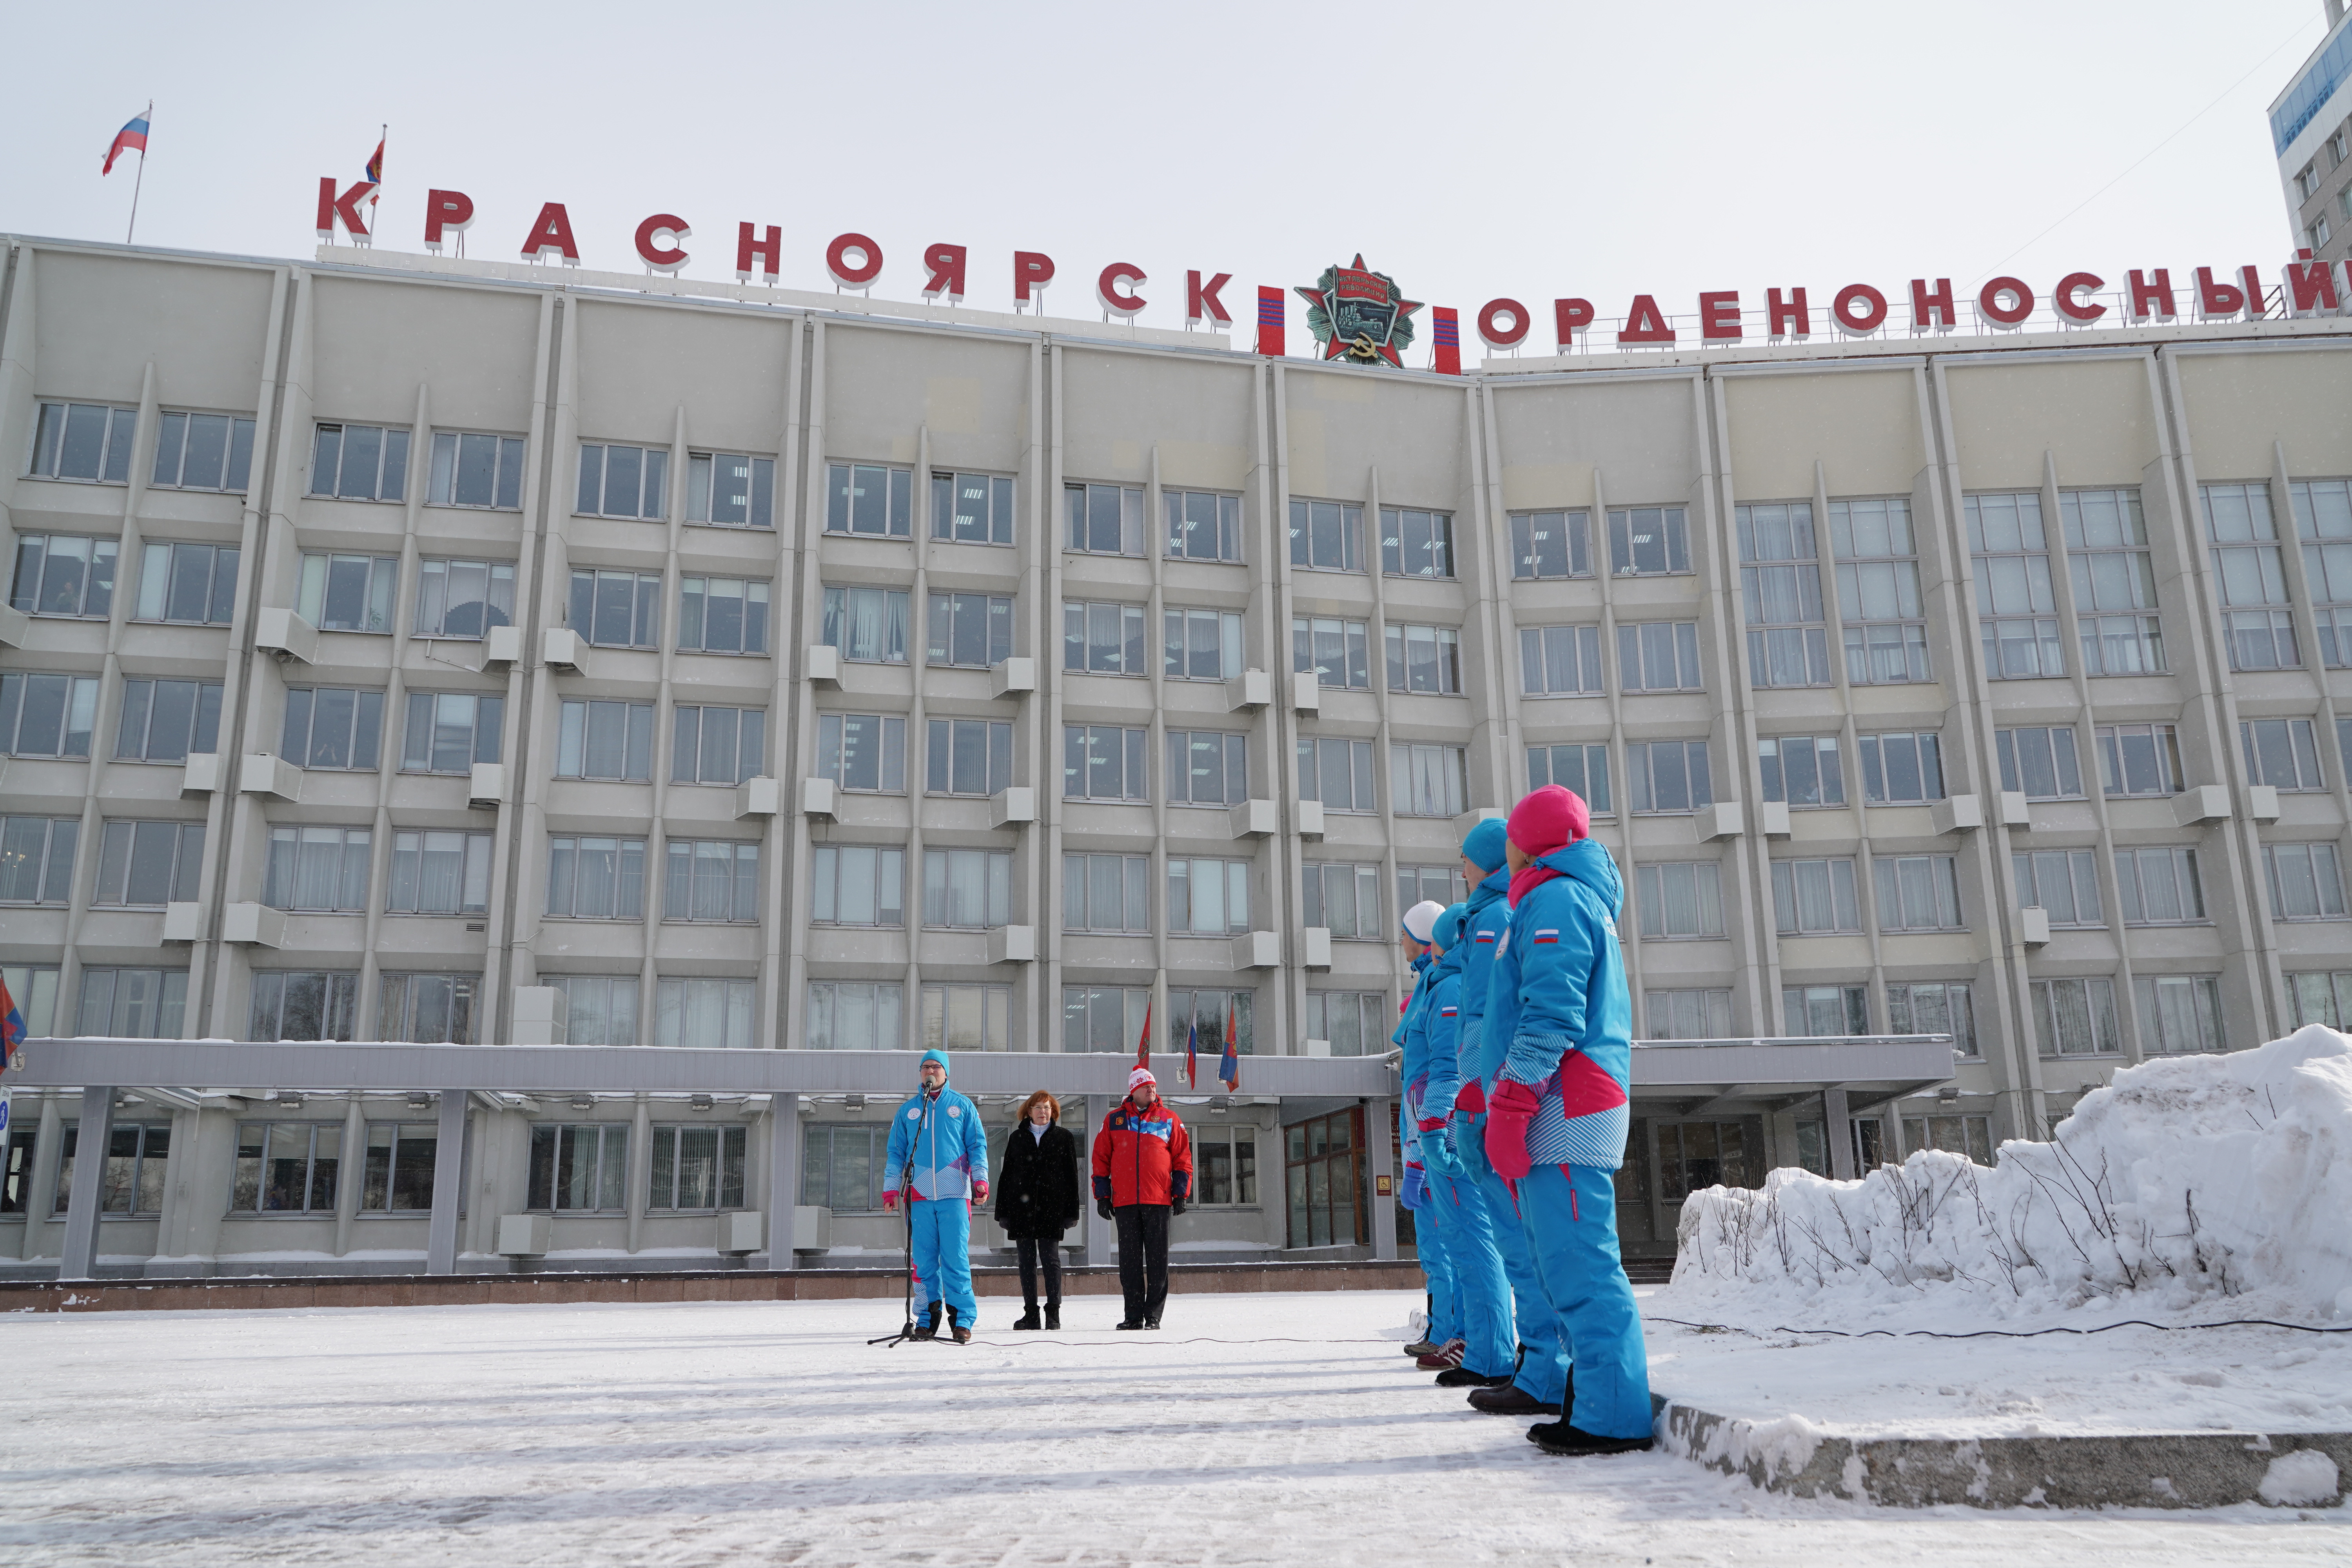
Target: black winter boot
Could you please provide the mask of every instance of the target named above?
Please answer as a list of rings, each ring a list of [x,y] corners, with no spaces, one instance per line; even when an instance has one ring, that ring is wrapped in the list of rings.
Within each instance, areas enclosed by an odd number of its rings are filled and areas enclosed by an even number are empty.
[[[1058,1331],[1061,1328],[1059,1305],[1051,1305],[1045,1310],[1045,1328],[1048,1331]]]
[[[1648,1433],[1635,1437],[1616,1438],[1580,1431],[1565,1419],[1534,1426],[1528,1430],[1528,1438],[1546,1453],[1564,1457],[1594,1457],[1651,1450],[1654,1446],[1654,1436]]]
[[[944,1302],[932,1302],[926,1312],[918,1314],[913,1337],[920,1342],[935,1339],[939,1330],[941,1311],[944,1306]]]
[[[1028,1305],[1023,1316],[1011,1326],[1015,1331],[1035,1331],[1041,1327],[1039,1309],[1033,1303]]]

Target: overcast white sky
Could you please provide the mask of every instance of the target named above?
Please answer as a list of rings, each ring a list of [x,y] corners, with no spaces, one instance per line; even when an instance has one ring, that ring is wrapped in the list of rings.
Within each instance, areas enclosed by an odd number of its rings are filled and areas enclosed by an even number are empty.
[[[874,236],[887,257],[876,299],[915,299],[928,242],[971,247],[971,306],[1010,309],[1010,252],[1040,248],[1060,267],[1050,313],[1093,317],[1093,277],[1114,259],[1149,271],[1141,325],[1181,326],[1187,268],[1233,273],[1225,303],[1245,327],[1254,284],[1302,284],[1358,251],[1419,299],[1471,312],[1498,294],[1542,302],[1580,294],[1613,317],[1639,289],[1682,314],[1700,289],[1808,285],[1818,308],[1843,282],[2016,273],[2043,291],[2064,270],[2259,264],[2272,276],[2291,245],[2263,110],[2325,31],[2322,0],[1974,3],[1585,4],[1057,5],[605,4],[73,5],[0,0],[0,37],[16,66],[0,108],[0,230],[121,241],[135,168],[98,174],[113,132],[152,98],[156,110],[137,237],[156,246],[307,258],[320,174],[356,179],[384,121],[392,130],[380,244],[419,252],[425,189],[460,188],[478,204],[469,256],[512,260],[541,201],[567,203],[587,267],[637,271],[630,237],[641,216],[671,210],[694,225],[687,278],[730,280],[738,220],[783,227],[783,286],[824,289],[824,245],[848,228]],[[2071,216],[2063,216],[2163,142],[2144,163]]]

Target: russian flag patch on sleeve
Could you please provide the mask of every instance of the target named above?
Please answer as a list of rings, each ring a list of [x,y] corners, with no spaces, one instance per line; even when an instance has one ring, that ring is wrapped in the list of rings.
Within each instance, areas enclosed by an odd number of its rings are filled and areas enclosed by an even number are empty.
[[[1537,929],[1531,936],[1531,944],[1558,944],[1559,933],[1557,928]]]

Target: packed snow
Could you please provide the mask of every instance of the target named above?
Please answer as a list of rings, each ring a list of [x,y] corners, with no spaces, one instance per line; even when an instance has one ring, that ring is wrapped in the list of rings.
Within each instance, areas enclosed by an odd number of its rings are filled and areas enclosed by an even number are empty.
[[[1550,1459],[1523,1439],[1524,1421],[1477,1415],[1397,1353],[1413,1297],[1394,1291],[1173,1297],[1161,1333],[1115,1333],[1115,1299],[1073,1298],[1061,1333],[1012,1333],[1013,1304],[990,1297],[974,1344],[866,1345],[898,1321],[895,1300],[17,1315],[0,1321],[14,1398],[0,1432],[0,1556],[49,1563],[1801,1563],[1910,1561],[2073,1568],[2091,1556],[2149,1563],[2340,1564],[2352,1552],[2352,1509],[2302,1507],[2326,1481],[2304,1459],[2270,1477],[2276,1501],[2205,1512],[1898,1510],[1766,1493],[1663,1452],[1594,1460]],[[1689,1398],[1736,1363],[1696,1355],[1685,1342],[1762,1343],[1660,1328],[1652,1344],[1658,1389]],[[1868,1341],[1868,1356],[1892,1368],[1901,1342]]]

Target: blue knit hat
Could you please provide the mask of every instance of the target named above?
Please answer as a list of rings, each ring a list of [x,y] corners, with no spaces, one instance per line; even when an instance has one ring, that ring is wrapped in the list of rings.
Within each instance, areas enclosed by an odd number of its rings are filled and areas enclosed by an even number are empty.
[[[1460,940],[1467,919],[1468,908],[1466,902],[1458,902],[1448,907],[1437,917],[1433,926],[1433,941],[1441,951],[1450,949]]]
[[[1490,873],[1501,868],[1506,862],[1507,828],[1504,819],[1490,817],[1480,820],[1465,836],[1462,844],[1462,855],[1482,869]]]
[[[948,1055],[942,1050],[934,1048],[926,1051],[919,1062],[919,1074],[922,1064],[936,1062],[941,1067],[943,1073],[950,1073],[950,1060]]]

